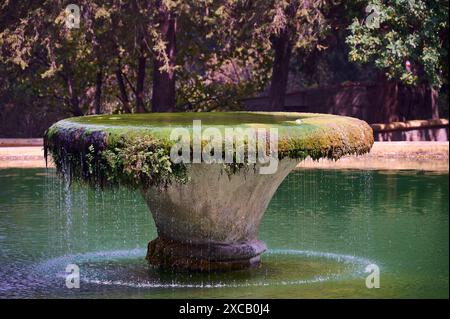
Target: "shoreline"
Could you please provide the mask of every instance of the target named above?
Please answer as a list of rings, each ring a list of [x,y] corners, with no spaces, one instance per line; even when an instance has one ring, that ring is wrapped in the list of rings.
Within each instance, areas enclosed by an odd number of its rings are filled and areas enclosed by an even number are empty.
[[[346,156],[336,161],[324,159],[317,161],[307,159],[299,164],[296,168],[311,169],[349,169],[372,170],[417,170],[443,172],[449,172],[449,142],[375,142],[370,153],[359,156]]]

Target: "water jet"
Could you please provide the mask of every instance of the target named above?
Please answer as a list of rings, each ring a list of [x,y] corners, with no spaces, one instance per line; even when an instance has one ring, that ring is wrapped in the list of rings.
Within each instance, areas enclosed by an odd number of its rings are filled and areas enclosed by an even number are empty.
[[[298,163],[308,157],[315,159],[326,158],[337,159],[344,155],[367,153],[373,144],[373,130],[363,121],[348,117],[320,114],[295,113],[233,112],[214,112],[210,113],[164,113],[87,116],[72,118],[57,122],[46,131],[44,142],[45,153],[51,155],[59,173],[71,180],[84,182],[96,187],[110,187],[127,186],[139,190],[145,199],[154,219],[159,236],[149,243],[146,259],[153,265],[178,269],[209,271],[242,269],[259,265],[261,255],[266,249],[266,245],[257,239],[260,222],[273,195],[283,180]],[[174,163],[169,156],[174,143],[170,138],[172,130],[179,127],[192,130],[192,120],[201,120],[203,129],[216,128],[220,131],[226,128],[276,128],[278,132],[278,168],[273,174],[259,174],[259,163],[230,163]]]

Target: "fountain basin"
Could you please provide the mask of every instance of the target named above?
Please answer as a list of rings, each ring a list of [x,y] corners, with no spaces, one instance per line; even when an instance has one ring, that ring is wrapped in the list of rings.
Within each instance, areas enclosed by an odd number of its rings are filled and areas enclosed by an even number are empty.
[[[218,113],[190,113],[114,115],[92,116],[67,119],[54,124],[45,134],[45,153],[51,153],[58,172],[70,180],[79,180],[97,187],[113,187],[124,185],[138,189],[146,201],[154,219],[159,237],[148,244],[147,259],[151,264],[171,268],[206,271],[240,269],[259,265],[261,253],[266,249],[265,244],[257,239],[259,225],[270,200],[280,184],[298,162],[308,157],[315,159],[324,158],[337,159],[346,154],[362,154],[369,151],[373,143],[372,129],[364,121],[346,117],[318,114],[289,113],[237,112]],[[277,170],[272,174],[259,174],[260,164],[234,166],[221,163],[174,163],[170,157],[170,150],[174,143],[169,137],[173,129],[181,127],[192,132],[192,120],[201,120],[203,129],[213,127],[223,132],[228,128],[276,128],[278,132]]]

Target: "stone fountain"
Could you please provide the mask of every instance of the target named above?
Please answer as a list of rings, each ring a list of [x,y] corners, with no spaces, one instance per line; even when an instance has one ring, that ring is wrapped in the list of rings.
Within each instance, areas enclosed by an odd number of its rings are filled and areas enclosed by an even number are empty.
[[[103,115],[71,118],[57,122],[47,131],[44,139],[46,156],[50,153],[59,173],[72,180],[81,181],[95,187],[116,187],[121,185],[138,189],[147,203],[156,224],[158,236],[148,244],[147,260],[150,264],[169,268],[208,271],[241,269],[259,265],[261,255],[266,249],[265,243],[257,239],[260,222],[271,199],[280,184],[299,162],[307,157],[337,159],[344,155],[351,154],[359,155],[369,151],[373,143],[373,132],[366,122],[353,118],[320,114],[244,112],[209,113],[160,113],[124,115]],[[264,147],[269,157],[276,155],[277,165],[273,172],[261,173],[266,164],[261,162],[250,163],[248,156],[238,164],[236,154],[232,154],[233,163],[193,161],[189,163],[174,161],[171,152],[176,142],[171,136],[175,129],[181,129],[195,136],[195,121],[201,121],[203,130],[214,129],[222,134],[228,129],[235,129],[276,130],[276,154],[269,146]],[[196,146],[193,138],[188,143],[189,158],[194,159]],[[204,147],[208,142],[201,134],[198,146]],[[275,140],[267,138],[267,145]]]

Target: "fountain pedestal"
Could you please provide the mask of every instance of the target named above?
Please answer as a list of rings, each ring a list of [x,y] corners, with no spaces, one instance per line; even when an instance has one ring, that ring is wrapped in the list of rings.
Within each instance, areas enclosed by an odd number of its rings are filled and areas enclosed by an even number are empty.
[[[167,268],[181,269],[201,271],[234,270],[256,267],[260,266],[260,254],[266,250],[266,244],[259,240],[255,240],[244,243],[184,243],[159,237],[148,244],[148,250],[146,258],[150,264]]]
[[[239,173],[228,176],[221,164],[192,164],[189,169],[190,180],[185,184],[174,184],[165,189],[153,188],[142,191],[155,221],[159,237],[148,244],[147,260],[153,265],[181,269],[197,270],[202,271],[239,269],[258,266],[260,262],[260,254],[266,250],[266,245],[257,238],[260,223],[263,215],[273,195],[283,180],[295,166],[297,162],[291,159],[285,159],[279,162],[277,172],[269,175],[259,174],[259,166],[241,169]]]

